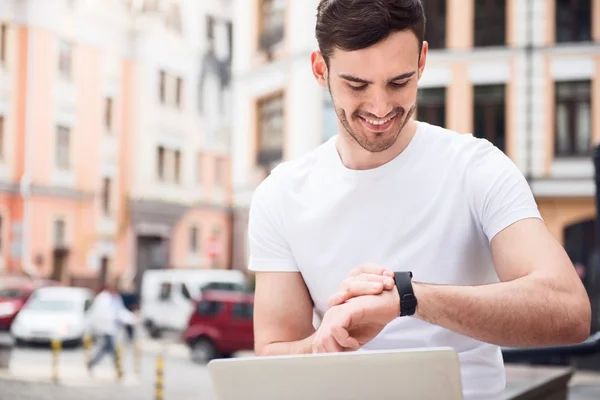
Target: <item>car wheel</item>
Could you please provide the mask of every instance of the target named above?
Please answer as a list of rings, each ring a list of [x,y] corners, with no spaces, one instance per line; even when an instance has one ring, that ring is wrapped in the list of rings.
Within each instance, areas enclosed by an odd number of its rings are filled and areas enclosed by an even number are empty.
[[[203,337],[196,340],[193,344],[191,350],[191,357],[193,362],[199,364],[205,364],[217,357],[217,351],[212,341],[205,337]]]

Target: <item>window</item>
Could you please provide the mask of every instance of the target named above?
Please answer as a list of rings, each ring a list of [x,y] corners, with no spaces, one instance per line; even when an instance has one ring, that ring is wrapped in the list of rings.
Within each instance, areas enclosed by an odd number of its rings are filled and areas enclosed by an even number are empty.
[[[556,42],[574,42],[591,41],[591,17],[592,13],[591,6],[591,0],[556,0],[556,13],[555,17],[556,31]]]
[[[172,284],[167,282],[161,284],[161,286],[159,294],[159,300],[162,301],[166,301],[170,300],[171,296],[172,288]]]
[[[0,115],[0,160],[4,159],[4,142],[5,136],[4,132],[5,122],[4,116]]]
[[[233,316],[234,318],[239,319],[252,319],[253,317],[253,304],[249,303],[236,303],[232,305]]]
[[[323,123],[323,142],[325,142],[333,137],[337,134],[337,116],[332,99],[330,93],[328,89],[324,89],[324,93],[323,94],[324,98]]]
[[[111,179],[107,177],[103,179],[102,198],[102,210],[104,214],[105,215],[109,215],[111,211],[111,189],[112,183]]]
[[[59,46],[59,72],[61,76],[66,79],[70,79],[72,76],[72,45],[65,41],[60,41]]]
[[[189,244],[191,253],[196,254],[198,251],[198,227],[194,226],[190,228],[189,237],[190,242]]]
[[[176,79],[176,97],[175,101],[178,108],[180,108],[182,104],[183,88],[183,82],[182,78],[178,77]]]
[[[70,128],[63,126],[58,126],[56,130],[56,138],[55,159],[56,167],[60,169],[67,170],[70,168]]]
[[[7,33],[8,29],[6,24],[0,24],[0,64],[4,63],[6,62],[7,46]]]
[[[199,153],[197,156],[196,176],[196,179],[198,184],[202,184],[203,180],[202,176],[203,170],[203,161],[204,157],[202,153]]]
[[[425,35],[425,39],[428,43],[430,49],[440,49],[446,47],[446,0],[423,0],[423,4],[425,15],[427,19]]]
[[[284,120],[283,122],[283,95],[281,94],[259,101],[258,106],[259,123],[257,164],[265,168],[270,171],[274,166],[282,160],[283,148]]]
[[[160,102],[161,104],[165,104],[166,100],[166,83],[167,78],[166,73],[165,71],[160,71],[159,76],[159,96]]]
[[[223,303],[215,301],[201,301],[198,306],[197,314],[201,316],[214,316],[218,314],[221,310],[223,306]]]
[[[184,298],[191,301],[192,297],[185,283],[182,283],[181,286],[181,293]]]
[[[418,90],[418,109],[417,111],[419,120],[438,126],[445,127],[446,121],[445,115],[446,111],[445,106],[446,88],[424,88]]]
[[[561,82],[555,84],[556,120],[555,152],[556,156],[589,156],[591,149],[591,81],[573,81],[571,82]]]
[[[263,50],[270,54],[275,48],[283,42],[284,34],[285,6],[286,0],[262,0],[261,2],[259,47]]]
[[[157,150],[157,172],[158,178],[160,181],[164,181],[165,175],[165,151],[164,147],[160,146]]]
[[[109,97],[110,98],[106,98],[105,103],[105,127],[108,132],[112,131],[113,125],[113,99]]]
[[[183,89],[184,83],[183,78],[170,74],[163,70],[161,70],[159,74],[159,96],[160,104],[172,107],[181,108],[183,101]]]
[[[506,0],[475,0],[475,18],[474,43],[475,47],[498,46],[504,46],[506,42]]]
[[[172,2],[169,6],[166,16],[165,22],[167,27],[178,33],[182,33],[181,9],[180,5],[176,2]]]
[[[66,245],[66,225],[64,220],[62,219],[57,219],[54,223],[54,239],[55,247],[62,247]]]
[[[481,138],[485,138],[501,150],[505,152],[505,84],[498,85],[479,85],[474,87],[474,136]]]
[[[214,29],[215,21],[213,17],[211,16],[206,16],[206,35],[207,39],[211,42],[214,40]]]
[[[175,183],[180,183],[181,173],[181,152],[178,150],[174,152],[174,179]]]

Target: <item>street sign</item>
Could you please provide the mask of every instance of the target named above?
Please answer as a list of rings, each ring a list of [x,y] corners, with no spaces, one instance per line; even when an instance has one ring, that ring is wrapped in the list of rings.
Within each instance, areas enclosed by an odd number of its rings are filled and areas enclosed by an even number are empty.
[[[220,244],[215,236],[210,236],[207,242],[206,248],[206,252],[209,258],[214,259],[218,257],[221,251],[221,247]]]

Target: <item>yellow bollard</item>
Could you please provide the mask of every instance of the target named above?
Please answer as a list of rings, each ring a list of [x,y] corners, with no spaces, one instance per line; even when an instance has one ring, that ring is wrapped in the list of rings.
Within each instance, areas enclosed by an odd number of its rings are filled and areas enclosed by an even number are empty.
[[[90,364],[91,360],[91,353],[93,342],[91,336],[87,335],[85,335],[83,339],[84,351],[85,362],[86,368]]]
[[[141,376],[141,350],[140,346],[139,341],[136,340],[134,343],[134,366],[135,374],[139,376]]]
[[[52,342],[52,379],[55,384],[58,384],[59,380],[59,353],[61,349],[62,345],[61,341],[57,339],[53,339]]]
[[[123,376],[122,361],[122,352],[123,354],[122,346],[121,344],[117,344],[115,349],[116,353],[115,366],[116,367],[117,379],[118,381],[122,380]]]
[[[163,400],[164,392],[163,388],[164,378],[164,360],[162,354],[157,357],[156,362],[156,371],[155,394],[155,400]]]

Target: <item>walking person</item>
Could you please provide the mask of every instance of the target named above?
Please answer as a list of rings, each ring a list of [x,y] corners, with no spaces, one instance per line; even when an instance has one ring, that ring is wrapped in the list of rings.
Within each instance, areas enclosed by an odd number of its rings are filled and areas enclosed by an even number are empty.
[[[118,291],[117,282],[112,281],[97,295],[92,305],[88,318],[95,336],[100,339],[100,344],[97,348],[95,353],[87,365],[88,369],[91,373],[94,367],[107,355],[112,356],[116,366],[118,358],[116,347],[117,341],[122,328],[127,325],[134,325],[136,322],[136,316],[125,307],[122,299]]]
[[[279,164],[255,191],[249,211],[249,269],[256,273],[254,307],[255,349],[257,356],[291,354],[452,346],[459,355],[465,400],[500,399],[506,384],[501,346],[536,347],[584,342],[589,335],[591,316],[589,298],[566,252],[545,225],[526,179],[510,159],[490,141],[415,120],[418,85],[424,71],[428,53],[423,5],[420,0],[320,0],[316,15],[316,37],[319,48],[311,53],[312,72],[318,84],[330,92],[337,118],[337,135],[304,156]],[[313,308],[322,321],[316,329],[313,325]]]

